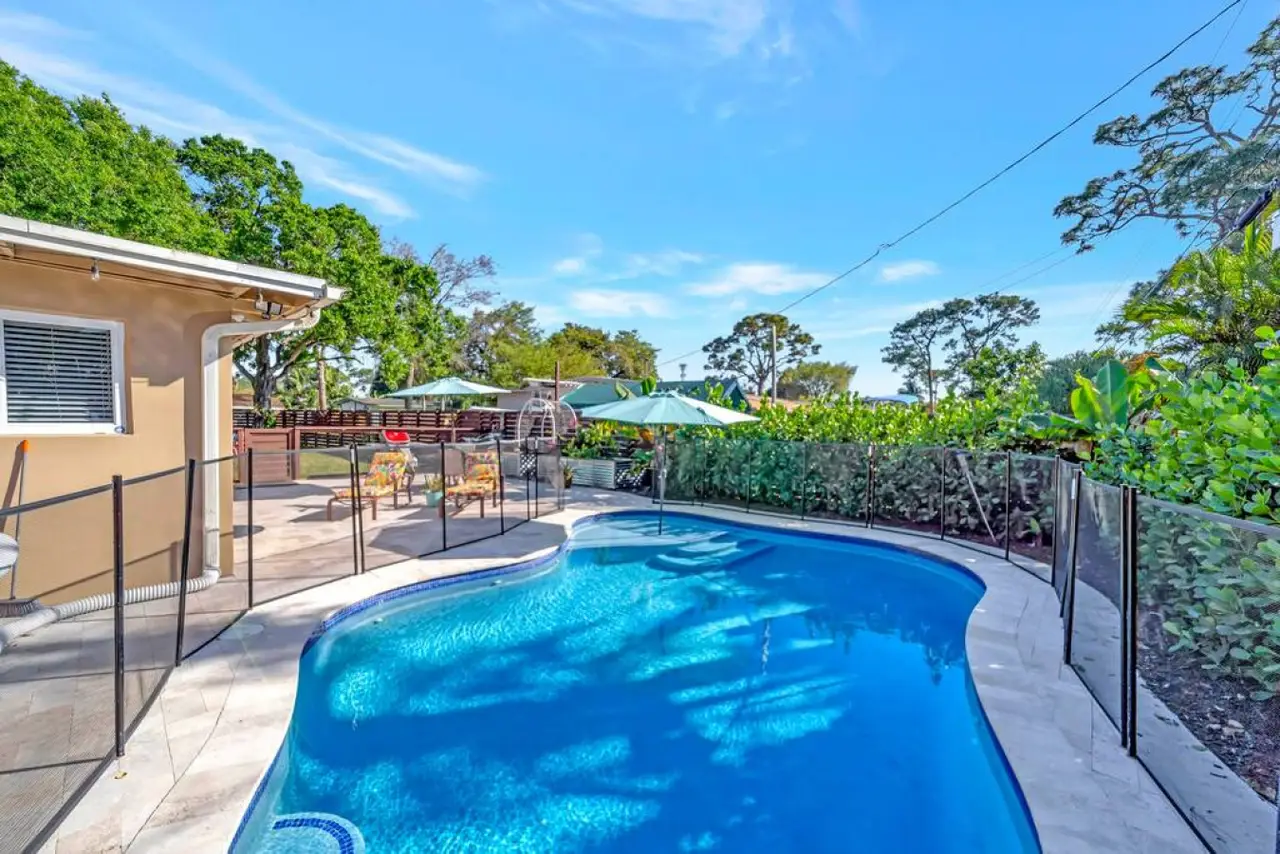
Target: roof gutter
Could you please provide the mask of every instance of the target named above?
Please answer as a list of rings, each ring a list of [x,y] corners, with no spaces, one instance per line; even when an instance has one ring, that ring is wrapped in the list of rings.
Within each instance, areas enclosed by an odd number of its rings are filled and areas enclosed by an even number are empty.
[[[210,326],[203,333],[201,343],[203,412],[202,417],[202,456],[205,461],[221,458],[221,431],[224,416],[221,410],[221,386],[218,368],[225,339],[252,337],[274,333],[306,330],[316,325],[320,317],[320,306],[309,306],[291,316],[272,320],[221,323]],[[220,463],[204,465],[203,480],[204,559],[205,570],[220,571],[221,518]]]
[[[215,281],[222,284],[315,299],[338,300],[342,295],[342,289],[329,285],[324,279],[207,256],[9,216],[0,215],[0,242],[35,250],[85,258],[175,275]]]

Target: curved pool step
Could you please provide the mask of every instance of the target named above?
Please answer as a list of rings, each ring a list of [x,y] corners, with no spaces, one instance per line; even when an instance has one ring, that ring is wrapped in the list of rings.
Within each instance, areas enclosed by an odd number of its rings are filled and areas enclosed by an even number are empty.
[[[365,854],[365,844],[360,832],[354,824],[341,816],[325,813],[299,813],[278,817],[272,824],[270,830],[254,850],[268,854],[284,854],[288,852],[313,852],[317,854]]]
[[[750,539],[737,541],[729,539],[713,540],[682,547],[652,558],[651,562],[661,568],[702,571],[726,568],[762,554],[773,549],[772,544]]]

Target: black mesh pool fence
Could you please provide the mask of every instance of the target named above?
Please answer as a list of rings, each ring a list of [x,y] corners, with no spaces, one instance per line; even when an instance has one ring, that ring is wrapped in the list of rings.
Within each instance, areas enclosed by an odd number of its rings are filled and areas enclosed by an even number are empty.
[[[1143,497],[1137,498],[1137,653],[1136,670],[1137,756],[1214,852],[1269,851],[1277,835],[1276,785],[1280,762],[1280,613],[1280,529]]]
[[[1072,605],[1070,663],[1117,729],[1122,726],[1121,670],[1122,666],[1122,617],[1121,492],[1119,488],[1084,479],[1081,485]]]

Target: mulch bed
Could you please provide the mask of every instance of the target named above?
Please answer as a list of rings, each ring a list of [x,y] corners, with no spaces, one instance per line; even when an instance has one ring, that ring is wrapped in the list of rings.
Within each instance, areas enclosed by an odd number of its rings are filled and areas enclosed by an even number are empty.
[[[1275,803],[1277,774],[1280,770],[1280,699],[1258,702],[1250,698],[1251,686],[1242,679],[1212,678],[1194,659],[1182,652],[1169,652],[1170,638],[1162,627],[1162,616],[1155,612],[1146,612],[1140,618],[1139,671],[1147,685],[1218,758],[1266,799]]]

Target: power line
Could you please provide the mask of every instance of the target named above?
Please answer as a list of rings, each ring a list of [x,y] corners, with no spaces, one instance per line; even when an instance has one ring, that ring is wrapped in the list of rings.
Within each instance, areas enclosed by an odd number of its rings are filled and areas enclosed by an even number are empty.
[[[1246,0],[1232,0],[1214,15],[1154,60],[1150,62],[1113,90],[1020,156],[944,207],[889,242],[880,244],[871,254],[825,283],[809,291],[774,313],[782,314],[831,287],[871,263],[885,251],[895,247],[961,205],[1036,154],[1114,98],[1155,67],[1163,62],[1233,9],[1243,4]],[[700,347],[659,363],[658,368],[702,352]]]

